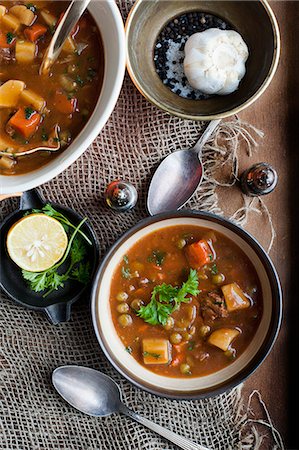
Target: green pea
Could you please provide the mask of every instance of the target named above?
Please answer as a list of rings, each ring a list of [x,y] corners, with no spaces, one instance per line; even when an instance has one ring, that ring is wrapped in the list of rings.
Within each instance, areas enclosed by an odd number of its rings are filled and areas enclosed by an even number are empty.
[[[186,240],[182,238],[181,240],[180,238],[177,242],[177,246],[179,249],[183,249],[186,245]]]
[[[131,325],[133,321],[131,316],[128,314],[123,314],[119,316],[118,321],[120,325],[124,328]]]
[[[182,335],[183,340],[189,342],[187,341],[191,340],[192,336],[191,334],[187,332],[183,332]]]
[[[180,365],[180,372],[185,375],[190,375],[191,373],[191,368],[189,364],[185,363],[184,363]]]
[[[167,319],[167,320],[164,326],[164,329],[168,331],[169,330],[171,330],[174,326],[174,320],[170,315]]]
[[[222,284],[224,282],[225,278],[224,274],[220,273],[213,275],[212,278],[212,282],[217,285]]]
[[[130,305],[133,310],[137,312],[144,303],[141,299],[134,299],[131,303]]]
[[[201,337],[206,337],[208,333],[209,333],[211,329],[210,326],[206,325],[204,325],[199,328],[199,333]]]
[[[128,294],[126,292],[122,291],[120,292],[116,295],[116,299],[121,302],[123,302],[127,300],[128,298]]]
[[[118,303],[116,310],[117,308],[117,312],[122,313],[120,314],[127,313],[129,310],[129,305],[126,303],[120,303],[119,305]]]
[[[170,336],[170,342],[175,345],[178,344],[180,344],[182,340],[182,335],[179,333],[172,333]]]

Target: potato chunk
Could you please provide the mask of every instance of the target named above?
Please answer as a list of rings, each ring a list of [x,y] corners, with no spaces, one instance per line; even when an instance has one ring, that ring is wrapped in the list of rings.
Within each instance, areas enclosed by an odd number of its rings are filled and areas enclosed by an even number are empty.
[[[25,87],[25,83],[19,80],[9,80],[0,86],[0,108],[7,107],[14,107],[17,105],[21,93]]]
[[[43,10],[41,10],[40,14],[43,19],[48,26],[53,27],[56,25],[57,21],[56,17],[51,14],[47,11]]]
[[[240,331],[236,329],[230,328],[222,328],[216,330],[212,332],[208,339],[208,343],[217,347],[224,351],[226,351],[229,347],[233,340],[239,335]]]
[[[10,8],[9,13],[15,16],[19,20],[21,24],[28,26],[29,26],[34,22],[35,18],[35,14],[29,9],[24,5],[15,5]]]
[[[170,361],[170,344],[167,339],[153,338],[145,338],[142,343],[143,355],[144,364],[168,364]]]
[[[0,20],[1,18],[1,17],[5,15],[6,13],[6,7],[4,5],[0,5]]]
[[[241,309],[244,309],[250,307],[250,300],[246,297],[244,293],[238,285],[237,283],[232,283],[222,286],[221,288],[224,296],[227,309],[230,312]]]
[[[16,46],[15,53],[17,61],[23,63],[30,63],[34,60],[36,52],[36,47],[35,43],[30,42],[26,41],[25,42],[21,41],[17,41]]]
[[[34,107],[37,111],[42,112],[46,104],[46,101],[42,97],[31,90],[26,89],[21,92],[20,100],[21,99],[26,105],[30,105]]]
[[[3,15],[1,20],[1,24],[9,30],[15,32],[19,29],[20,25],[20,21],[13,15],[9,14],[4,14],[6,15]]]

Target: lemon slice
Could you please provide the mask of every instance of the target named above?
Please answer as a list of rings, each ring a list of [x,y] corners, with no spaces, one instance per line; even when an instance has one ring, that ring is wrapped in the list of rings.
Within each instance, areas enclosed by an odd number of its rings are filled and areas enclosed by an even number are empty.
[[[55,219],[44,214],[31,214],[17,221],[9,230],[6,243],[8,252],[10,257],[19,267],[28,271],[37,272],[47,270],[60,260],[65,252],[68,242],[67,234],[60,222]]]

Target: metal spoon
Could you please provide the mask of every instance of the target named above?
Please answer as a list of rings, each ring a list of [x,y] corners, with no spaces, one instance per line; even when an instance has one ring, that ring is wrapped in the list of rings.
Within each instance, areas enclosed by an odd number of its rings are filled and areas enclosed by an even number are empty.
[[[160,164],[154,174],[149,187],[147,202],[147,208],[150,214],[153,215],[167,211],[180,209],[192,196],[201,182],[203,177],[203,166],[200,158],[202,149],[220,122],[220,120],[212,120],[209,124],[196,144],[192,148],[176,151],[167,156]]]
[[[40,75],[45,75],[49,74],[50,69],[58,57],[66,40],[74,27],[89,4],[90,0],[72,0],[56,29],[49,46],[45,53],[44,57],[39,70]]]
[[[121,413],[136,421],[164,437],[184,450],[210,450],[181,436],[173,432],[160,426],[132,411],[123,404],[121,400],[121,392],[119,387],[112,378],[100,372],[90,368],[79,366],[61,366],[54,370],[52,376],[52,381],[55,388],[65,401],[80,411],[92,416],[104,417],[116,413]]]

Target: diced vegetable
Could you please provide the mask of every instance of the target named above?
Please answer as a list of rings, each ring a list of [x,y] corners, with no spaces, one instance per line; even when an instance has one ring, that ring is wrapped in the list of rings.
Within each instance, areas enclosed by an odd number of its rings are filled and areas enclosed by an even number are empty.
[[[220,328],[211,333],[211,334],[208,339],[208,343],[217,347],[226,352],[232,342],[240,333],[240,331],[236,329],[232,328]]]
[[[36,47],[34,43],[26,41],[17,41],[16,46],[16,58],[18,62],[23,63],[29,63],[33,62],[34,59],[36,54]]]
[[[39,113],[28,107],[26,108],[21,107],[10,119],[7,124],[9,130],[13,129],[16,133],[20,135],[26,139],[29,139],[36,131],[41,121],[41,116]]]
[[[147,338],[142,341],[143,356],[144,364],[168,364],[170,361],[170,345],[168,340],[166,339],[151,338]]]
[[[201,240],[199,241],[187,246],[185,250],[187,259],[190,266],[194,269],[198,269],[210,262],[214,259],[214,255],[212,250],[209,244],[206,240]]]
[[[19,29],[20,25],[21,25],[19,20],[14,16],[10,14],[5,14],[4,16],[3,14],[1,21],[1,25],[14,32],[15,32]]]
[[[0,30],[0,48],[10,48],[14,46],[16,42],[16,39],[15,35],[11,32],[9,32],[5,33]]]
[[[44,26],[39,24],[35,24],[30,27],[25,29],[24,32],[25,37],[31,42],[35,42],[42,36],[47,33],[48,29]]]
[[[0,5],[0,18],[6,14],[6,7],[4,5]]]
[[[124,328],[128,327],[128,326],[132,325],[132,317],[128,314],[123,314],[119,316],[118,321],[120,325]]]
[[[70,35],[65,42],[65,43],[62,48],[62,52],[63,51],[67,53],[74,53],[76,49],[76,46],[74,41]]]
[[[55,92],[54,100],[54,104],[57,110],[65,114],[71,114],[75,111],[77,104],[77,99],[75,98],[68,98],[66,94],[59,90]]]
[[[43,10],[41,10],[40,13],[41,16],[45,22],[49,27],[53,27],[55,26],[57,22],[57,18],[47,11]]]
[[[78,88],[78,84],[72,78],[65,74],[61,74],[59,78],[60,84],[63,89],[68,92],[73,92]]]
[[[24,89],[21,93],[20,99],[27,105],[31,105],[36,110],[40,112],[44,111],[43,110],[46,105],[46,103],[45,99],[31,90]]]
[[[230,312],[250,307],[250,301],[245,295],[241,288],[239,287],[237,283],[232,283],[222,286],[221,288],[224,296],[227,309]]]
[[[15,163],[15,160],[13,158],[6,156],[0,156],[0,165],[1,169],[11,169]]]
[[[10,8],[9,13],[17,17],[21,24],[28,26],[32,25],[36,17],[34,13],[24,5],[15,5]]]
[[[23,81],[17,80],[9,80],[0,86],[0,108],[6,107],[15,107],[17,104],[21,93],[25,87],[25,83]]]

